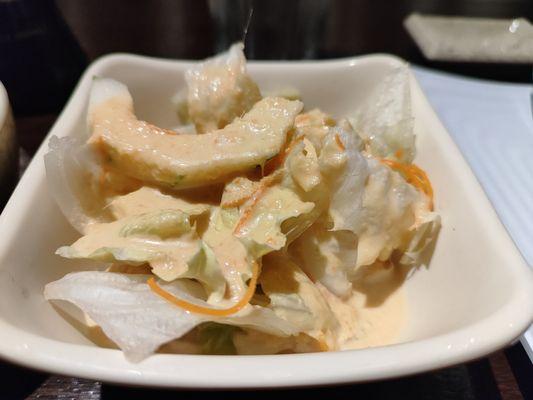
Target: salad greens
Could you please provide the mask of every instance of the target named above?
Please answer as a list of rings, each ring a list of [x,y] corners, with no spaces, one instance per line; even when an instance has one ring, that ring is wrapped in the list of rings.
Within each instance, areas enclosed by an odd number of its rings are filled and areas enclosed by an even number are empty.
[[[425,249],[436,239],[441,220],[433,208],[433,191],[426,173],[414,164],[415,144],[410,98],[410,76],[406,67],[394,68],[364,102],[348,118],[337,120],[318,109],[304,110],[302,101],[264,95],[247,71],[242,44],[236,44],[227,52],[193,66],[185,75],[187,87],[176,96],[183,125],[174,130],[159,128],[135,117],[132,97],[124,84],[111,79],[95,77],[89,101],[87,134],[78,133],[70,138],[52,138],[45,160],[48,180],[54,197],[68,220],[83,236],[56,251],[62,257],[93,262],[93,267],[83,272],[72,272],[45,286],[45,299],[73,303],[119,347],[128,359],[136,363],[156,352],[164,344],[174,342],[193,343],[190,351],[205,354],[242,354],[342,350],[359,337],[346,327],[364,323],[354,300],[365,276],[375,270],[383,274],[383,265],[417,266]]]

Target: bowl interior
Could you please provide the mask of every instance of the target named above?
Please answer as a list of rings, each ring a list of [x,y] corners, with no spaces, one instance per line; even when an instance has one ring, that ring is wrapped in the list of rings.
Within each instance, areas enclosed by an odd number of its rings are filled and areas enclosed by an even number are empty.
[[[420,268],[405,283],[408,306],[408,317],[398,342],[413,342],[464,329],[496,313],[509,302],[519,283],[515,272],[523,262],[506,235],[502,235],[503,230],[487,200],[449,137],[435,116],[413,78],[412,91],[417,147],[416,163],[426,170],[434,186],[436,210],[442,215],[442,229],[428,265]],[[78,262],[68,261],[53,254],[56,249],[75,240],[78,235],[68,224],[51,197],[47,189],[42,156],[46,149],[41,148],[17,190],[17,204],[10,204],[9,226],[2,225],[4,239],[0,245],[0,318],[14,326],[35,335],[63,342],[94,346],[53,308],[42,296],[43,286],[71,271],[86,268]],[[265,92],[289,86],[299,89],[307,108],[318,107],[338,118],[353,111],[389,71],[401,63],[397,59],[385,56],[374,56],[332,63],[251,63],[249,70]],[[190,64],[183,62],[159,61],[129,56],[115,56],[100,60],[89,69],[52,133],[59,136],[85,133],[85,107],[92,74],[118,79],[128,85],[134,98],[136,111],[141,118],[165,127],[174,127],[177,123],[176,112],[170,101],[171,97],[184,86],[183,71]],[[471,335],[464,338],[465,342],[472,339]]]

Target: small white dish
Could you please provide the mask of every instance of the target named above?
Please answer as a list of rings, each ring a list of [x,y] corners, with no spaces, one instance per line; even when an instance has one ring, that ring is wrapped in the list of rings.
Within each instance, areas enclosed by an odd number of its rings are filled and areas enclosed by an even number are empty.
[[[47,190],[43,158],[47,148],[48,138],[36,154],[0,218],[0,356],[16,363],[56,373],[125,384],[193,388],[249,388],[333,384],[388,378],[440,368],[480,357],[511,343],[529,326],[533,318],[533,276],[504,229],[478,183],[450,137],[441,124],[413,78],[412,94],[418,154],[415,161],[427,171],[434,185],[437,211],[441,214],[443,224],[429,268],[420,268],[405,284],[409,314],[398,344],[355,351],[309,354],[262,356],[202,356],[157,354],[138,364],[128,363],[120,351],[96,347],[63,318],[42,296],[44,284],[80,267],[77,263],[54,256],[55,248],[74,240],[77,235],[62,215]],[[264,90],[288,86],[299,88],[307,107],[316,106],[339,117],[352,111],[389,70],[403,62],[393,56],[375,55],[334,61],[250,63],[249,70]],[[92,77],[96,75],[114,78],[127,84],[133,95],[138,116],[168,128],[176,124],[175,112],[169,100],[176,90],[184,85],[183,72],[191,63],[160,60],[128,55],[110,55],[91,64],[49,135],[65,136],[85,128],[85,110]]]

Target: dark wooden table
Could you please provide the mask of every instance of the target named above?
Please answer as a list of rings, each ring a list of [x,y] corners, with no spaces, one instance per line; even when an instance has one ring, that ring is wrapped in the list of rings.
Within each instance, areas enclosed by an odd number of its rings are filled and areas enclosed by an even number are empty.
[[[29,40],[22,34],[20,41],[2,43],[2,31],[7,18],[14,18],[0,7],[0,78],[7,86],[14,108],[19,142],[24,156],[23,165],[33,155],[56,118],[85,66],[98,56],[111,52],[131,52],[161,57],[197,59],[211,55],[221,43],[220,32],[211,19],[207,1],[136,1],[116,0],[83,2],[79,0],[20,0],[17,27],[44,36]],[[477,77],[527,83],[531,78],[531,66],[520,65],[436,63],[424,59],[402,27],[401,22],[412,11],[441,14],[498,17],[533,17],[533,2],[529,0],[466,0],[458,1],[407,0],[390,2],[384,0],[326,1],[323,18],[314,21],[319,32],[309,54],[316,58],[327,58],[377,52],[393,53],[417,64]],[[507,349],[470,363],[406,378],[366,384],[297,390],[280,390],[274,395],[284,398],[314,395],[334,399],[348,398],[377,399],[533,399],[533,366],[519,343]],[[76,378],[52,376],[0,361],[0,399],[169,399],[183,396],[191,399],[221,395],[217,393],[163,391],[122,387]],[[269,11],[258,1],[253,1],[255,10],[248,38],[254,40],[254,58],[278,58],[282,40],[291,42],[283,50],[283,58],[301,58],[302,35],[306,34],[304,21],[294,22],[296,32],[284,31],[283,37],[265,35],[262,30],[276,28],[275,23],[261,20]],[[272,396],[271,392],[225,392],[222,397],[260,399]],[[269,0],[268,6],[282,10],[285,3],[279,0]],[[238,32],[228,36],[227,40],[239,39]],[[34,79],[44,75],[47,79]]]

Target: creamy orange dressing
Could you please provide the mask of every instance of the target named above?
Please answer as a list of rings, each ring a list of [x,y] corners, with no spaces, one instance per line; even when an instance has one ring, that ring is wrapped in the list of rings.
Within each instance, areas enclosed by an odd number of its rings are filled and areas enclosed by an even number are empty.
[[[394,343],[400,332],[406,320],[407,313],[405,296],[400,286],[403,281],[403,275],[398,271],[380,272],[381,276],[363,281],[358,284],[350,297],[345,300],[341,300],[319,284],[317,285],[328,302],[339,323],[340,327],[337,333],[336,341],[339,350],[360,349],[368,347],[382,346]]]
[[[163,240],[156,236],[151,239],[150,235],[141,237],[124,234],[124,229],[131,225],[136,223],[136,217],[129,217],[124,219],[105,224],[96,224],[89,227],[87,234],[79,239],[69,248],[61,248],[57,253],[67,257],[73,258],[80,257],[91,257],[94,253],[118,249],[122,252],[128,252],[135,255],[136,262],[149,262],[154,272],[164,280],[172,281],[187,271],[189,260],[201,249],[195,231],[183,232],[179,237]],[[110,255],[101,261],[110,261]]]
[[[334,343],[329,350],[351,350],[388,345],[396,342],[408,316],[406,300],[402,285],[404,281],[405,273],[398,268],[392,268],[386,269],[376,263],[376,271],[369,273],[355,285],[352,295],[347,300],[342,300],[328,291],[325,287],[318,283],[317,287],[323,295],[338,321],[338,327],[335,332],[336,337],[328,338],[328,343],[332,338]],[[314,352],[326,350],[316,340],[304,334],[294,337],[279,337],[252,330],[237,331],[234,335],[234,341],[238,354],[271,354],[293,352]],[[159,349],[159,353],[186,354],[197,354],[201,353],[199,344],[186,337],[170,342]],[[85,316],[86,327],[82,330],[83,334],[96,344],[103,347],[116,348],[114,344],[89,317]]]
[[[187,70],[185,78],[189,90],[179,112],[191,125],[192,134],[182,134],[136,119],[131,95],[125,85],[112,79],[94,78],[89,102],[88,123],[91,134],[87,148],[98,153],[101,169],[90,175],[99,218],[83,226],[85,235],[71,246],[63,246],[56,253],[64,257],[113,262],[107,273],[93,272],[67,277],[46,287],[45,298],[76,302],[76,296],[88,287],[86,310],[106,328],[109,338],[87,315],[79,331],[104,348],[119,343],[127,358],[136,361],[154,352],[198,354],[217,351],[208,347],[212,340],[233,341],[237,354],[266,354],[335,351],[387,345],[396,342],[407,318],[407,306],[402,287],[407,266],[417,265],[420,253],[438,231],[439,219],[431,210],[432,187],[424,171],[410,163],[414,154],[414,137],[406,113],[399,122],[381,132],[379,114],[390,114],[390,96],[373,98],[352,126],[346,119],[337,122],[318,109],[301,114],[303,103],[280,97],[262,97],[257,85],[246,72],[242,43],[234,45],[227,54]],[[97,282],[133,288],[126,301],[120,302],[120,293],[104,297]],[[110,325],[108,308],[127,306],[132,301],[125,324]],[[140,287],[168,302],[162,307],[144,307],[144,298],[137,297]],[[189,302],[181,289],[161,284],[160,279],[194,286],[186,293],[214,307]],[[133,333],[128,320],[149,314],[149,326],[137,325]],[[219,327],[208,336],[202,335],[204,323],[233,325]],[[381,159],[390,153],[399,160]],[[94,279],[95,285],[86,287],[87,279]],[[176,329],[162,335],[169,324]],[[395,268],[389,260],[393,255],[398,264]],[[366,153],[362,136],[368,139]],[[92,307],[92,301],[104,308]]]
[[[276,155],[285,141],[286,132],[291,128],[294,117],[302,110],[302,103],[281,98],[266,98],[261,100],[247,113],[222,129],[201,135],[181,135],[157,127],[137,119],[133,112],[133,101],[127,92],[108,99],[101,104],[94,106],[90,113],[89,121],[92,131],[90,142],[109,158],[109,162],[130,177],[172,188],[192,187],[215,182],[234,173],[240,173],[263,163],[268,159]]]
[[[118,219],[160,210],[166,210],[168,209],[179,210],[191,216],[201,215],[209,210],[210,206],[202,203],[194,203],[169,195],[163,193],[156,189],[148,187],[143,187],[138,190],[130,193],[126,195],[117,197],[112,200],[109,207],[114,217]]]
[[[222,218],[220,209],[216,209],[211,216],[209,225],[201,237],[212,250],[220,266],[225,279],[228,285],[230,298],[234,301],[240,298],[246,289],[246,286],[242,278],[242,274],[247,274],[250,270],[246,249],[242,242],[232,234],[232,228],[226,225]]]
[[[407,319],[407,308],[405,296],[401,287],[405,276],[404,272],[397,268],[387,270],[378,265],[375,271],[367,275],[357,283],[351,296],[344,300],[334,295],[318,282],[316,285],[326,300],[338,322],[337,328],[326,335],[325,340],[328,344],[328,348],[323,348],[320,341],[315,340],[305,334],[301,334],[297,337],[281,337],[270,335],[260,332],[247,330],[235,334],[234,341],[238,354],[273,354],[281,352],[314,352],[328,350],[349,350],[388,345],[396,342]]]
[[[239,43],[232,46],[228,52],[207,61],[188,71],[185,76],[188,87],[187,106],[188,117],[192,120],[198,133],[203,133],[222,128],[227,124],[251,109],[254,104],[261,99],[261,94],[257,85],[246,72],[246,60],[242,51],[243,45]]]

